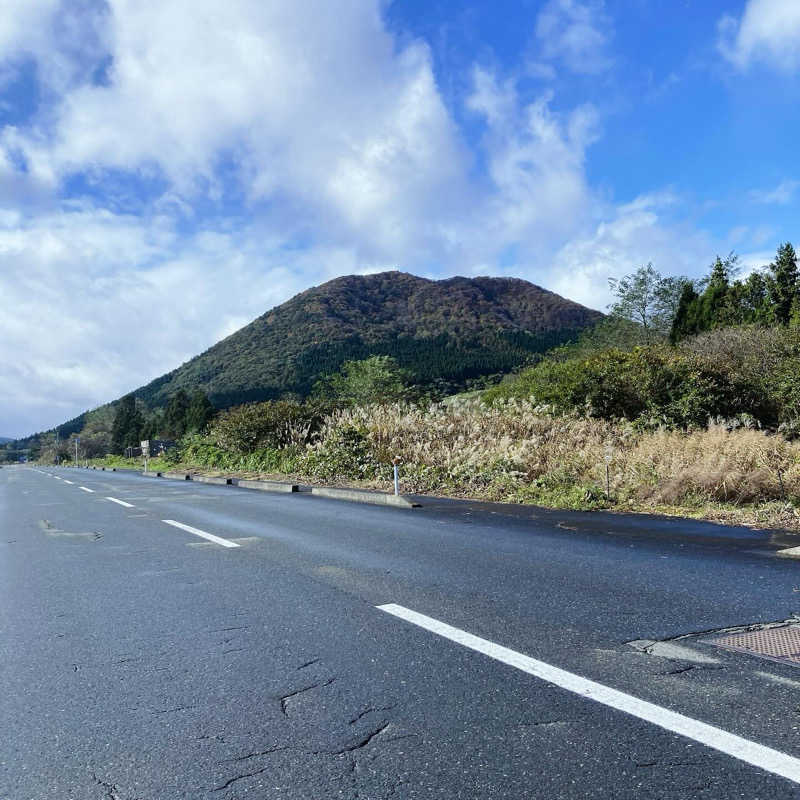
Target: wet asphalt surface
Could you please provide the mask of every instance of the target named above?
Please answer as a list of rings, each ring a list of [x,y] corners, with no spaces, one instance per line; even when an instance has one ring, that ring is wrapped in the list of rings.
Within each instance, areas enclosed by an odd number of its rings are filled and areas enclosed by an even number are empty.
[[[773,555],[792,538],[680,520],[564,512],[429,499],[415,510],[371,507],[297,494],[275,494],[88,470],[18,467],[0,469],[0,800],[164,800],[174,798],[800,798],[799,785],[648,723],[566,691],[388,615],[376,607],[393,602],[566,670],[800,758],[800,668],[716,648],[703,633],[733,626],[787,619],[800,612],[800,562]],[[645,653],[628,643],[686,636],[670,657]],[[163,523],[168,518],[240,544],[229,549]]]

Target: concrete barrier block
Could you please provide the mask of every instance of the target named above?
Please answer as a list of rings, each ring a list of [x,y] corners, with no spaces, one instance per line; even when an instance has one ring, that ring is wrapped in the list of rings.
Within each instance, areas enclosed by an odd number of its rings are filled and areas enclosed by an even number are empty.
[[[188,481],[193,479],[190,473],[180,472],[168,471],[163,473],[158,473],[158,475],[167,478]]]
[[[264,491],[293,493],[298,491],[298,486],[294,484],[285,483],[274,481],[249,480],[239,479],[236,483],[239,487]]]
[[[344,489],[324,487],[313,487],[311,491],[313,495],[354,502],[408,508],[418,507],[419,505],[401,495],[396,495],[357,489]]]
[[[192,475],[192,481],[195,482],[205,483],[217,485],[232,485],[232,478]]]

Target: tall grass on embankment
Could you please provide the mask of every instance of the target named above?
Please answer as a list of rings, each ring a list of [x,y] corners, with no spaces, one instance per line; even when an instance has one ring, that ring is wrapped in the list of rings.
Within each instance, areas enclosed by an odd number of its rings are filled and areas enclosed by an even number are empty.
[[[671,513],[756,525],[800,528],[800,444],[760,430],[719,422],[695,430],[643,429],[627,422],[612,422],[575,415],[554,415],[549,408],[518,400],[501,401],[489,406],[475,400],[451,404],[435,404],[424,408],[403,404],[377,405],[334,411],[310,438],[304,434],[278,448],[267,447],[240,454],[220,447],[213,437],[195,438],[184,444],[182,466],[275,476],[282,475],[309,482],[351,484],[390,489],[393,457],[400,460],[402,492],[425,493],[587,510],[603,508]]]

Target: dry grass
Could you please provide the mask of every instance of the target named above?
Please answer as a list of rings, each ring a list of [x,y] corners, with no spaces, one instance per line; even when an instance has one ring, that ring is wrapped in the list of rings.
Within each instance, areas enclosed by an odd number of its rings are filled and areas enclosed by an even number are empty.
[[[405,491],[443,493],[502,500],[591,508],[605,505],[606,465],[608,461],[612,506],[620,509],[670,511],[752,524],[797,527],[798,516],[794,507],[800,497],[800,445],[755,429],[728,430],[724,425],[712,425],[701,431],[640,431],[627,424],[576,417],[552,416],[546,408],[518,401],[487,407],[476,401],[459,404],[438,405],[425,409],[399,405],[365,407],[340,412],[329,419],[317,448],[345,426],[363,430],[376,460],[386,464],[393,456],[400,457]]]

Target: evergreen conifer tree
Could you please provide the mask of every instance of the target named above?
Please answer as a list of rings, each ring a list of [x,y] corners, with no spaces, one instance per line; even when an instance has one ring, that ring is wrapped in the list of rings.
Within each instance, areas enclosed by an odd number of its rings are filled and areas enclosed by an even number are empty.
[[[112,427],[111,446],[113,453],[122,454],[126,447],[135,447],[139,445],[144,421],[141,414],[136,406],[136,400],[134,394],[128,394],[120,400],[116,411]]]
[[[730,272],[730,259],[722,260],[718,255],[712,267],[708,283],[701,297],[699,313],[697,322],[699,330],[708,330],[725,324],[728,320],[728,297],[730,286],[729,282]]]
[[[699,296],[691,282],[687,281],[683,287],[670,333],[670,340],[673,344],[682,339],[698,332],[698,322]]]
[[[789,323],[798,292],[798,280],[797,257],[794,249],[790,242],[786,242],[778,247],[775,261],[770,266],[773,280],[771,288],[775,319],[779,324],[785,325]]]
[[[190,401],[188,394],[181,388],[170,397],[164,413],[164,423],[165,433],[171,438],[179,439],[186,432],[187,424],[187,412],[189,411]]]
[[[740,299],[741,311],[741,321],[747,324],[769,325],[773,320],[773,310],[769,298],[769,288],[764,276],[757,271],[750,274],[741,285]]]
[[[185,418],[185,428],[186,432],[199,432],[204,430],[214,414],[214,408],[210,402],[206,394],[199,389],[193,393]]]

